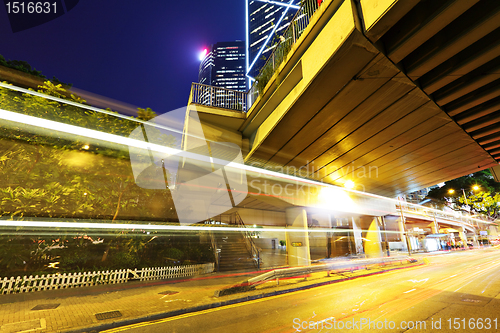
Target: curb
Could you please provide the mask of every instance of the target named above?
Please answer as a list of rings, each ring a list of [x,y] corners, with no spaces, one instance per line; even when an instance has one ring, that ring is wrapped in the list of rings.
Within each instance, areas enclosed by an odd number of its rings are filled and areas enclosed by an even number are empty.
[[[274,291],[255,295],[247,296],[225,301],[211,303],[190,308],[177,310],[140,317],[139,318],[127,319],[84,328],[66,330],[61,332],[68,333],[81,333],[107,330],[148,321],[158,320],[185,314],[221,307],[253,300],[265,298],[298,291],[305,290],[341,282],[369,276],[381,274],[392,271],[404,269],[425,265],[427,264],[424,260],[423,262],[413,265],[402,267],[397,267],[377,272],[369,273],[353,277],[347,277],[342,279],[330,281],[326,281],[288,289]]]

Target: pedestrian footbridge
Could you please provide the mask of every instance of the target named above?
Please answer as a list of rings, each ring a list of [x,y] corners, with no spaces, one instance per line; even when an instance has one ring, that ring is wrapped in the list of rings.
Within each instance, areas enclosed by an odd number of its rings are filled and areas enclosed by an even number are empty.
[[[500,159],[500,128],[497,122],[500,116],[500,77],[497,70],[500,65],[500,1],[444,1],[390,0],[379,1],[326,0],[318,7],[299,10],[293,22],[248,93],[239,93],[193,84],[189,109],[197,111],[207,134],[218,140],[230,140],[243,148],[245,163],[294,172],[300,169],[305,178],[342,186],[348,179],[354,181],[359,190],[391,197],[416,190],[496,165]],[[233,99],[226,98],[233,93]]]

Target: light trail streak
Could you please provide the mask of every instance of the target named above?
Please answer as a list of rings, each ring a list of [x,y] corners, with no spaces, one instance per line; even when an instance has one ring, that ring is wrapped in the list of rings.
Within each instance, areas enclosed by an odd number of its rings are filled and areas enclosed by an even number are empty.
[[[405,205],[422,209],[418,204],[403,202],[397,199],[389,198],[373,194],[345,188],[321,182],[294,176],[252,166],[210,157],[181,150],[150,143],[116,135],[67,124],[26,115],[6,110],[0,109],[0,119],[21,123],[40,128],[48,129],[52,131],[61,132],[68,134],[81,136],[92,139],[96,139],[108,142],[157,152],[195,160],[207,163],[213,163],[277,178],[309,185],[323,187],[339,189],[343,191],[362,196],[374,198],[392,202],[398,205]],[[0,82],[0,87],[14,90],[44,98],[90,110],[107,114],[135,122],[166,129],[170,131],[179,132],[174,129],[114,113],[81,104],[67,100],[50,96]],[[496,224],[493,222],[489,222],[473,218],[467,217],[467,219],[484,224]],[[443,214],[444,212],[436,209],[426,208],[426,211],[431,211]],[[454,221],[457,217],[450,217]]]
[[[0,220],[0,226],[7,227],[57,228],[62,228],[93,229],[119,229],[130,230],[134,229],[143,230],[158,230],[181,231],[205,231],[209,230],[214,231],[228,231],[241,232],[241,227],[210,227],[205,225],[201,226],[187,226],[165,225],[137,224],[111,223],[85,222],[67,222],[45,221],[20,221]],[[295,232],[304,233],[306,229],[300,228],[255,228],[247,227],[246,231],[273,232]],[[324,233],[328,232],[333,233],[345,233],[349,229],[310,228],[312,229],[307,229],[307,232],[318,233]],[[368,232],[368,230],[361,230],[364,232]],[[392,231],[392,233],[399,233],[396,231]]]

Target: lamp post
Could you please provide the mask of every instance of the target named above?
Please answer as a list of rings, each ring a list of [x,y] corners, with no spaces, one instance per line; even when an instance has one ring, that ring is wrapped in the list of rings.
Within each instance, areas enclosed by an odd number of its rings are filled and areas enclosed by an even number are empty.
[[[467,206],[469,206],[469,204],[466,196],[465,191],[462,187],[461,189],[464,197],[464,200]],[[480,189],[480,187],[479,185],[475,185],[472,187],[473,191],[476,191]],[[448,192],[450,194],[456,193],[454,189],[449,189]]]

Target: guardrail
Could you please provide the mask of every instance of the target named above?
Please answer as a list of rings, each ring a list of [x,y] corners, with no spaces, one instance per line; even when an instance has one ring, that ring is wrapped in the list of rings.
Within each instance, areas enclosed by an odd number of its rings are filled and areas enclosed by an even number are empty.
[[[192,83],[189,101],[189,105],[191,103],[208,106],[221,108],[238,111],[247,112],[247,93],[245,92],[239,91],[213,86],[197,83]]]
[[[330,271],[346,269],[353,269],[359,267],[365,267],[370,265],[391,263],[407,261],[412,262],[416,262],[416,260],[410,257],[395,257],[393,258],[386,258],[366,259],[342,261],[335,261],[328,263],[309,266],[280,269],[273,270],[252,278],[248,279],[248,284],[249,286],[265,282],[271,280],[278,280],[282,278],[287,278],[321,272],[328,272],[328,277]]]

